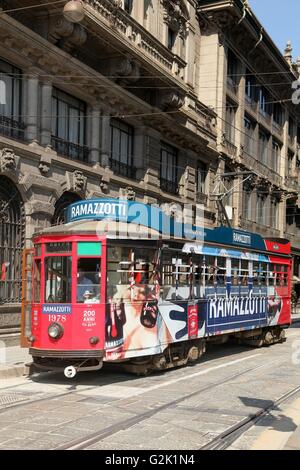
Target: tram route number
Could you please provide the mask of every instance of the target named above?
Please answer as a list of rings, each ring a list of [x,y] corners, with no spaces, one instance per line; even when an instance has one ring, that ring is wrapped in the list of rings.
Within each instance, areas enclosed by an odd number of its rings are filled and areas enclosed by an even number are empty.
[[[54,314],[49,314],[48,317],[48,321],[51,322],[62,322],[62,323],[66,322],[67,318],[67,316],[66,315]]]

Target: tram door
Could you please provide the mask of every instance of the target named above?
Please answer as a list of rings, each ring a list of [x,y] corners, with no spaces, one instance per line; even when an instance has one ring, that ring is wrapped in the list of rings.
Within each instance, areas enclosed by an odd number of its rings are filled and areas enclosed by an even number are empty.
[[[104,248],[101,242],[77,242],[77,262],[73,264],[73,268],[72,279],[76,274],[76,283],[73,282],[73,297],[76,319],[76,326],[78,334],[76,336],[81,338],[82,344],[77,346],[86,348],[88,339],[89,346],[98,349],[104,349],[105,309],[105,286],[102,280],[105,280],[105,275]]]
[[[33,334],[36,338],[32,347],[56,350],[68,350],[79,351],[104,350],[105,308],[105,281],[106,252],[105,241],[71,241],[67,238],[57,243],[45,243],[42,249],[42,283],[41,306],[40,298],[35,296],[35,302],[32,313],[36,314],[38,323]],[[51,333],[51,329],[58,330],[60,335],[53,336]],[[37,285],[37,276],[35,276],[35,285]],[[35,263],[40,262],[36,257]]]

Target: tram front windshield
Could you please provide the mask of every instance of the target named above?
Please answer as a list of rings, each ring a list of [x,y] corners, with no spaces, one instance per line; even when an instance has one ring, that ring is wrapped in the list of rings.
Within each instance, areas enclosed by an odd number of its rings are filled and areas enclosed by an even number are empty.
[[[100,303],[100,290],[101,268],[101,263],[99,259],[82,258],[78,261],[77,278],[77,303]]]

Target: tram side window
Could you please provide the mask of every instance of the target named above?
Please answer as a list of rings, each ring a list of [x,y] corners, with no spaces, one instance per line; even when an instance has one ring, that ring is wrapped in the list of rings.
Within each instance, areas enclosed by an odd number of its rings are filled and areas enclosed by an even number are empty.
[[[40,303],[41,297],[40,299],[41,289],[41,261],[40,259],[36,259],[34,265],[34,302],[36,303]]]
[[[164,252],[163,257],[162,277],[163,293],[163,299],[174,300],[188,300],[191,294],[190,284],[193,281],[190,270],[190,258],[187,254],[172,252]]]
[[[273,264],[269,264],[268,275],[268,282],[269,286],[274,286],[275,284],[275,266]]]
[[[284,265],[276,265],[275,269],[276,269],[275,277],[276,281],[276,286],[281,287],[287,287],[288,285],[288,267]]]
[[[63,256],[65,257],[49,257],[45,259],[45,302],[50,303],[71,303],[71,257]]]
[[[78,260],[77,275],[77,302],[80,303],[92,303],[90,304],[100,303],[101,299],[100,292],[101,283],[100,285],[101,275],[101,260],[98,258],[81,258]]]
[[[231,270],[232,282],[232,286],[238,286],[239,282],[240,272],[240,260],[238,259],[231,259]]]
[[[205,276],[206,286],[214,286],[216,281],[217,269],[217,261],[215,257],[211,256],[205,256]]]
[[[153,249],[139,248],[132,249],[128,247],[116,246],[108,247],[107,278],[108,276],[107,291],[108,298],[127,300],[133,299],[142,301],[153,298],[154,290],[154,282],[156,274],[157,251]]]
[[[217,260],[217,282],[218,286],[225,286],[226,282],[226,258],[224,257],[218,257]]]
[[[205,278],[205,273],[204,260],[203,256],[199,255],[195,255],[193,258],[194,268],[194,288],[195,298],[201,298],[204,296]]]
[[[241,263],[241,282],[242,286],[248,286],[249,280],[249,264],[248,260],[242,260]]]
[[[268,270],[267,269],[267,263],[261,262],[254,262],[253,265],[253,285],[263,287],[267,285]]]

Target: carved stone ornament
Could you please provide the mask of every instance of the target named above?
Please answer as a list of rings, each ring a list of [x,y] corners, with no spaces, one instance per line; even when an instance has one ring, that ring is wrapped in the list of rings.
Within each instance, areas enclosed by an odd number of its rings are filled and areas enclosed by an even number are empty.
[[[76,169],[73,173],[73,188],[75,192],[81,193],[85,192],[87,182],[87,178],[85,177],[81,171],[77,170]]]
[[[186,26],[188,19],[189,21],[189,16],[187,8],[184,0],[162,0],[163,5],[165,10],[164,19],[169,26],[175,31],[180,33],[182,35],[186,33]]]
[[[110,179],[107,175],[106,176],[105,174],[100,177],[100,181],[99,185],[101,190],[103,193],[107,193],[108,191]]]
[[[117,21],[119,11],[122,7],[123,5],[122,0],[110,0],[112,4],[112,9],[110,19],[112,25],[115,25]]]
[[[124,189],[125,188],[120,188],[120,196],[123,198],[128,200],[129,201],[135,201],[136,195],[136,194],[132,187],[127,187]]]
[[[170,91],[172,92],[162,92],[161,95],[160,100],[160,104],[164,110],[177,110],[181,108],[184,104],[185,99],[183,95],[175,91]]]
[[[43,156],[40,159],[39,166],[39,170],[42,175],[45,176],[47,175],[50,169],[51,163],[51,157]]]
[[[15,155],[13,150],[8,148],[3,148],[0,152],[0,169],[2,173],[13,172],[15,172],[17,168],[17,164]]]
[[[55,44],[58,43],[66,48],[79,47],[85,44],[88,36],[86,30],[79,24],[72,23],[62,16],[57,18],[51,23],[50,30],[50,41]]]
[[[114,77],[121,85],[125,85],[136,82],[140,79],[141,73],[139,64],[130,57],[123,57],[125,58],[111,59],[109,69],[108,71],[109,75]]]

